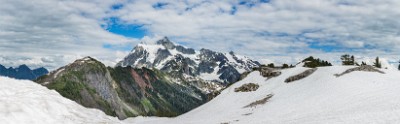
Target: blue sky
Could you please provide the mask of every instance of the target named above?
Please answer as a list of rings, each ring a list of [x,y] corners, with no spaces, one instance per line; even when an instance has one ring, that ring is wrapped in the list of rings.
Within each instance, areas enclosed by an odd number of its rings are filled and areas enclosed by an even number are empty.
[[[119,21],[118,18],[111,18],[109,19],[110,21],[108,27],[105,27],[107,31],[117,34],[122,35],[126,37],[137,38],[142,38],[146,35],[146,31],[143,27],[143,25],[129,24],[124,24],[117,21]]]
[[[20,64],[26,64],[33,67],[44,66],[50,68],[57,68],[83,56],[92,56],[100,60],[108,65],[112,65],[129,53],[134,46],[145,39],[151,39],[155,37],[166,36],[176,43],[197,49],[206,48],[223,52],[233,51],[238,54],[245,55],[258,60],[266,60],[281,63],[294,63],[308,56],[312,55],[330,61],[337,61],[340,55],[347,53],[352,54],[359,58],[381,56],[393,62],[399,60],[400,46],[400,12],[397,8],[400,4],[399,0],[362,0],[358,1],[346,0],[240,0],[221,1],[201,0],[173,0],[169,1],[157,0],[117,0],[85,1],[73,0],[67,1],[59,0],[49,1],[33,0],[29,2],[22,0],[0,0],[0,47],[3,51],[0,57],[0,64],[11,66],[16,66]]]

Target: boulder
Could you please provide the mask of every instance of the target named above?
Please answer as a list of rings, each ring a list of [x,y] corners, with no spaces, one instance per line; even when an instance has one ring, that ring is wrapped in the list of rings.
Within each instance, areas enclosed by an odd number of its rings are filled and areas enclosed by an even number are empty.
[[[363,65],[361,66],[349,69],[339,74],[335,74],[336,77],[339,77],[346,74],[356,71],[360,71],[371,72],[375,72],[379,73],[384,74],[384,72],[377,69],[373,66],[369,65]]]
[[[249,92],[256,91],[259,87],[259,85],[254,83],[249,83],[247,84],[243,84],[243,85],[239,87],[234,89],[235,92]]]
[[[265,77],[270,78],[279,76],[281,73],[279,70],[267,67],[261,67],[259,70],[262,76]]]

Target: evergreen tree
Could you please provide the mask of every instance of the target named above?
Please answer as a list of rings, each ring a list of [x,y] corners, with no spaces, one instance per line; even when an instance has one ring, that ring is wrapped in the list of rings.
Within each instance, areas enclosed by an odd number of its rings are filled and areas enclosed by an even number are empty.
[[[349,60],[349,56],[350,55],[346,54],[341,56],[342,64],[343,65],[349,65],[349,63],[348,63],[350,59]]]
[[[379,57],[376,57],[374,64],[375,67],[380,68],[382,67],[380,61],[379,62]]]
[[[351,65],[355,65],[355,60],[353,54],[350,59],[349,65],[350,64]]]
[[[361,66],[366,65],[367,65],[366,62],[362,61]]]
[[[400,70],[400,60],[399,63],[398,70]]]
[[[267,65],[268,67],[273,68],[275,67],[273,63],[271,63]]]
[[[302,61],[303,63],[304,61],[304,67],[308,67],[312,68],[324,66],[332,66],[332,64],[327,61],[322,60],[318,58],[316,59],[313,57],[311,56],[307,58]]]
[[[288,68],[289,68],[289,65],[287,64],[283,64],[282,67],[283,69]]]
[[[343,55],[341,56],[342,64],[343,65],[354,65],[355,64],[355,60],[353,55],[351,56],[348,54]]]

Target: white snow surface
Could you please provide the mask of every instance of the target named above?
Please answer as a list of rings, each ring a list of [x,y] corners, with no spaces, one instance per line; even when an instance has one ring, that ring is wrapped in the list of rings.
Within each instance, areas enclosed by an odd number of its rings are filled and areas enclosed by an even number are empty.
[[[0,122],[9,124],[18,123],[40,124],[55,123],[115,123],[138,124],[218,124],[222,123],[237,124],[311,124],[329,123],[331,124],[344,123],[350,124],[383,123],[396,124],[400,123],[400,72],[395,70],[381,69],[385,74],[370,72],[353,72],[336,78],[334,74],[342,72],[355,66],[333,66],[331,67],[321,67],[311,75],[303,79],[289,83],[284,83],[284,80],[288,77],[302,72],[308,68],[299,67],[283,70],[281,75],[267,80],[257,72],[252,72],[244,79],[232,85],[223,91],[221,94],[211,101],[183,115],[173,118],[149,117],[139,117],[131,118],[121,121],[114,117],[107,116],[99,110],[86,108],[74,102],[63,97],[53,90],[48,89],[33,82],[25,80],[17,80],[4,77],[0,77]],[[258,90],[251,92],[234,92],[234,89],[249,82],[261,85]],[[263,99],[267,94],[275,94],[267,103],[248,108],[243,107],[255,101]]]
[[[216,124],[225,123],[234,124],[238,123],[243,124],[303,124],[340,123],[354,124],[377,123],[391,123],[395,124],[400,123],[400,72],[394,70],[380,69],[387,74],[383,74],[372,72],[361,72],[357,71],[336,78],[334,74],[343,72],[353,66],[334,66],[332,67],[321,67],[313,74],[303,79],[289,83],[284,83],[284,80],[288,77],[302,72],[308,68],[299,67],[283,70],[279,77],[273,78],[267,80],[257,72],[250,73],[248,77],[224,90],[221,94],[211,101],[183,115],[173,118],[144,117],[130,118],[124,121],[128,123],[159,124]],[[234,92],[234,88],[250,82],[260,84],[258,91],[248,92]],[[250,108],[243,107],[255,101],[263,99],[267,94],[275,94],[267,103]]]
[[[383,69],[398,69],[397,66],[397,62],[396,64],[390,63],[388,59],[384,58],[379,58],[379,60]],[[363,57],[358,59],[357,58],[357,62],[360,64],[362,63],[360,62],[364,62],[368,65],[374,65],[374,64],[376,60],[375,60],[376,58]]]
[[[5,77],[0,77],[0,123],[5,124],[80,124],[78,123],[87,124],[112,123],[123,123],[117,119],[117,118],[105,115],[102,111],[95,109],[89,109],[82,106],[74,102],[59,95],[56,91],[47,89],[47,88],[28,80],[18,80]]]

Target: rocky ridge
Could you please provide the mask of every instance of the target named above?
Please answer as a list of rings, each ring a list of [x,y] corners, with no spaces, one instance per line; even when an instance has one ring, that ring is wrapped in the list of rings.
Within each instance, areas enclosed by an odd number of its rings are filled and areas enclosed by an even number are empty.
[[[155,71],[144,68],[118,67],[113,68],[107,67],[103,64],[95,59],[90,57],[84,57],[86,58],[79,59],[70,64],[60,68],[36,80],[40,84],[58,92],[63,96],[76,102],[86,107],[99,109],[112,116],[116,116],[121,119],[140,115],[151,116],[176,116],[192,109],[204,103],[208,100],[206,95],[197,89],[192,87],[184,87],[175,83],[172,83],[167,74],[156,70]]]
[[[232,83],[239,81],[241,73],[252,70],[252,68],[260,66],[260,63],[245,57],[237,55],[233,52],[225,53],[216,52],[208,49],[200,49],[199,51],[176,44],[172,42],[165,36],[163,39],[159,40],[154,44],[141,43],[134,47],[130,54],[117,64],[116,66],[126,67],[129,66],[136,68],[140,68],[144,67],[149,68],[154,68],[166,73],[170,73],[177,83],[184,82],[191,82],[189,85],[197,87],[207,94],[221,89]]]

